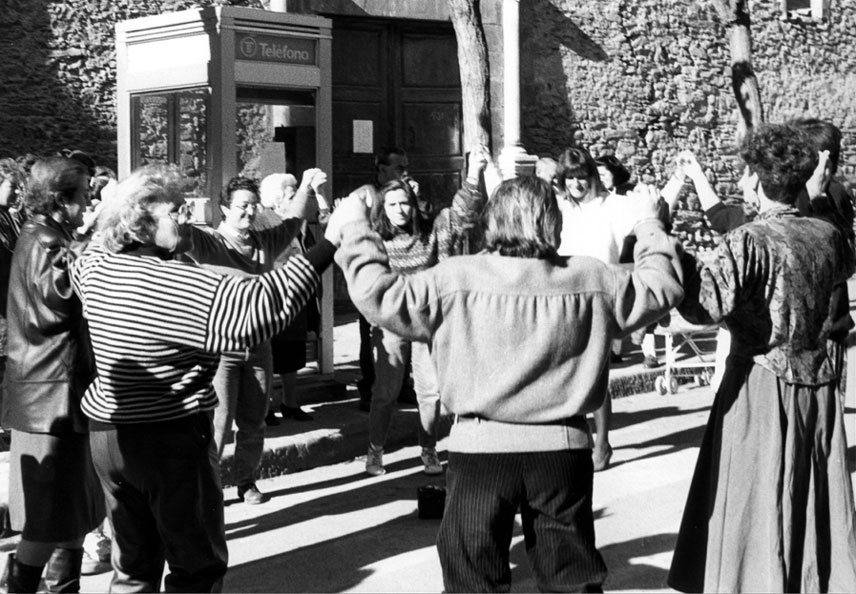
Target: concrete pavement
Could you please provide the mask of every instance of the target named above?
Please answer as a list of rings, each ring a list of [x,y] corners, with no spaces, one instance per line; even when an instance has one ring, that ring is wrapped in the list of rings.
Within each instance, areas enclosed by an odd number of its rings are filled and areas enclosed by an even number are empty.
[[[345,461],[365,454],[368,442],[368,414],[358,410],[358,395],[355,385],[360,376],[358,360],[359,352],[359,333],[355,313],[345,313],[337,316],[334,335],[335,373],[330,376],[319,376],[313,363],[299,375],[298,396],[305,409],[313,414],[315,420],[308,422],[284,420],[281,425],[267,428],[265,447],[260,476],[266,478]],[[624,362],[613,365],[610,381],[610,393],[615,398],[653,390],[655,376],[663,374],[663,368],[648,370],[643,368],[641,351],[626,340]],[[415,406],[402,405],[399,414],[394,416],[386,449],[416,444],[416,431],[418,416]],[[234,446],[230,444],[225,448],[221,466],[221,475],[225,486],[234,485],[232,470]]]
[[[417,446],[403,446],[384,455],[388,474],[373,479],[364,473],[364,457],[260,481],[260,488],[271,495],[271,501],[254,507],[238,503],[234,488],[226,489],[226,520],[231,565],[223,589],[231,592],[442,592],[442,576],[434,542],[439,521],[417,518],[417,487],[428,484],[444,485],[445,477],[426,477],[421,471]],[[712,398],[711,388],[684,385],[674,394],[662,396],[652,392],[624,397],[614,401],[614,425],[610,436],[615,451],[612,467],[595,475],[594,495],[597,541],[609,569],[605,590],[621,592],[671,592],[665,582],[693,469]],[[526,559],[521,530],[517,525],[512,543],[513,592],[531,592],[537,590]],[[849,398],[845,411],[849,443],[856,443],[856,400]],[[84,591],[107,591],[110,573],[83,578]],[[849,447],[851,476],[856,480],[856,447]],[[441,457],[445,459],[445,441],[440,442]]]
[[[429,477],[422,474],[415,439],[416,410],[405,406],[397,417],[385,462],[389,473],[373,479],[364,473],[367,415],[357,410],[356,394],[358,335],[353,316],[340,316],[336,331],[336,373],[332,379],[306,373],[300,380],[303,398],[316,420],[306,423],[289,421],[270,432],[263,471],[272,477],[259,481],[260,490],[271,495],[270,501],[254,507],[238,503],[234,486],[225,489],[230,568],[225,580],[225,592],[441,592],[442,576],[434,542],[439,522],[417,518],[416,488],[427,484],[444,485],[446,476]],[[610,469],[595,475],[594,500],[598,543],[609,567],[606,590],[668,592],[665,581],[697,451],[712,400],[711,389],[683,383],[676,394],[662,396],[652,391],[654,377],[663,372],[642,370],[639,355],[628,346],[627,362],[614,367],[611,388],[615,396],[611,439],[615,452]],[[528,592],[536,589],[526,558],[519,524],[512,543],[513,592]],[[108,591],[110,572],[83,578],[83,591]],[[846,425],[851,445],[856,439],[856,401],[848,396]],[[856,477],[856,447],[849,447],[851,476]],[[445,461],[445,439],[438,446]],[[6,490],[6,479],[0,475],[0,489]],[[6,464],[0,462],[0,473],[5,474]]]

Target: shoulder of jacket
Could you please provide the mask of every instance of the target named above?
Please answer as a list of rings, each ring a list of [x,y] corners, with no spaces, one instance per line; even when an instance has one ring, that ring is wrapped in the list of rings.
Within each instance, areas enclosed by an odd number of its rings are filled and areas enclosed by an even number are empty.
[[[26,222],[22,231],[19,241],[26,241],[28,237],[33,242],[37,242],[46,248],[62,247],[68,244],[67,239],[62,235],[61,231],[43,223],[31,220]]]

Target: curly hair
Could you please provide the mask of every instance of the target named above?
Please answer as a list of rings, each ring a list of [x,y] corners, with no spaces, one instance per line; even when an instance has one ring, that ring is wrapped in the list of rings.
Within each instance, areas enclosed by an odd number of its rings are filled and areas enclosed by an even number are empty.
[[[411,227],[408,231],[414,235],[420,235],[427,226],[427,222],[420,210],[416,196],[410,184],[404,180],[392,180],[383,185],[377,193],[378,198],[372,205],[370,217],[372,228],[385,240],[389,240],[399,232],[398,228],[390,222],[385,209],[385,196],[392,191],[400,190],[404,192],[411,207]]]
[[[562,217],[551,184],[533,175],[528,175],[504,181],[498,186],[487,205],[483,217],[484,249],[504,256],[546,259],[556,257],[562,228]]]
[[[812,174],[817,164],[817,155],[805,133],[795,126],[787,124],[765,124],[755,129],[744,141],[740,150],[740,156],[752,172],[757,174],[765,195],[770,199],[785,204],[792,205]]]
[[[63,204],[72,202],[81,185],[81,180],[88,180],[89,175],[86,166],[76,160],[63,157],[48,157],[37,161],[31,168],[26,192],[24,198],[24,205],[29,215],[49,215],[60,210]]]
[[[235,176],[228,181],[221,192],[220,201],[222,207],[230,208],[232,199],[235,192],[242,190],[251,191],[256,197],[260,196],[259,186],[257,181],[251,178],[240,176]]]
[[[10,198],[10,202],[6,204],[6,208],[17,208],[24,193],[24,185],[26,181],[26,176],[17,161],[11,158],[0,159],[0,183],[8,179],[11,185],[12,191]]]
[[[184,201],[181,189],[181,175],[176,166],[151,165],[136,170],[118,185],[110,199],[103,201],[103,206],[98,221],[98,228],[106,249],[115,253],[121,252],[134,245],[153,245],[159,221],[151,214],[154,207],[164,203],[178,204]]]

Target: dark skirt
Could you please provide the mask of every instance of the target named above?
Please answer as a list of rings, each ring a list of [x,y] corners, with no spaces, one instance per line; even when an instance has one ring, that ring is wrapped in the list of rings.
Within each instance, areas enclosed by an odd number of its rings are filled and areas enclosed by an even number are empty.
[[[91,459],[88,434],[71,433],[62,435],[31,433],[13,430],[10,452],[9,508],[12,528],[21,532],[24,540],[45,543],[58,543],[82,538],[100,524],[105,516],[103,493]]]

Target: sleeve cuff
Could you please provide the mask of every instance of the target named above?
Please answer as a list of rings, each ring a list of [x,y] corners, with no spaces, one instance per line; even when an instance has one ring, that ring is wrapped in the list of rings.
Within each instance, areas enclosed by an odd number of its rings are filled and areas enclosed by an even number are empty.
[[[305,256],[309,262],[315,269],[320,274],[333,262],[333,258],[337,248],[327,239],[323,239],[307,251]]]

